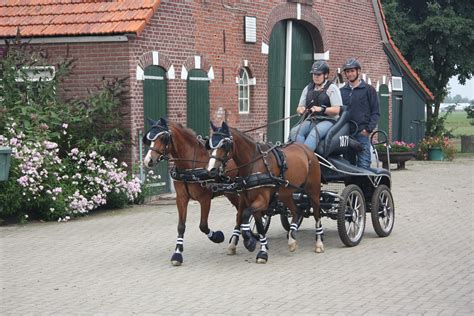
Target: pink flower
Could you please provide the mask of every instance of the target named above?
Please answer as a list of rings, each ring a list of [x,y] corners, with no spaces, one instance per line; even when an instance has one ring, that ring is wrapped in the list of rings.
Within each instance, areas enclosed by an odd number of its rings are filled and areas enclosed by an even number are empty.
[[[50,150],[54,149],[58,147],[58,144],[53,142],[48,141],[44,141],[43,144],[46,149]]]

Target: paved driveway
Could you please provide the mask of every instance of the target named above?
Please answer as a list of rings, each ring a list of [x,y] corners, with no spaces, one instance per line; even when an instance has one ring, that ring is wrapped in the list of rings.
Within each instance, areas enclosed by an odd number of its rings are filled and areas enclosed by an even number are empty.
[[[269,230],[270,256],[267,265],[254,264],[256,253],[249,253],[240,245],[236,256],[226,256],[227,240],[233,227],[234,213],[225,199],[216,199],[212,207],[210,222],[213,229],[222,229],[226,234],[226,243],[212,244],[198,229],[198,209],[196,203],[190,207],[185,241],[184,264],[180,267],[171,266],[169,260],[174,248],[177,217],[174,205],[144,206],[96,215],[64,223],[37,223],[20,226],[0,227],[1,256],[0,260],[1,314],[111,314],[115,315],[142,314],[249,314],[406,315],[473,315],[473,193],[474,159],[463,159],[452,162],[407,162],[407,170],[393,172],[393,193],[396,205],[396,223],[392,235],[387,238],[377,238],[369,219],[365,236],[360,245],[353,248],[344,247],[339,239],[334,221],[325,218],[326,235],[324,255],[313,253],[314,221],[306,218],[298,234],[299,248],[295,253],[288,253],[285,234],[276,216]]]

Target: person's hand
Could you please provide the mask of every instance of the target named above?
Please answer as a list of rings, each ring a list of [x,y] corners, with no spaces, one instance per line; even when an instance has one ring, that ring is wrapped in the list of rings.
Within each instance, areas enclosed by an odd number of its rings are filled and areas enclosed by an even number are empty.
[[[310,107],[312,108],[310,109],[312,113],[317,112],[317,113],[321,112],[321,107],[317,106],[312,106],[314,107]]]
[[[365,129],[361,131],[361,134],[364,136],[369,136],[370,133]]]

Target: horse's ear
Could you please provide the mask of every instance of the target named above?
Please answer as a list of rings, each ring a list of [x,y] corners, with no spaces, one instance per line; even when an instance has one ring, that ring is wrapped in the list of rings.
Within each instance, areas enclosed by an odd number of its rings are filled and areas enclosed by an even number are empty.
[[[159,125],[164,126],[162,127],[168,128],[166,119],[162,117],[161,119],[160,117],[159,124]]]
[[[205,140],[205,147],[208,151],[209,150],[211,149],[210,145],[211,139],[209,138]]]
[[[216,132],[218,129],[211,120],[210,123],[210,125],[212,130],[214,131],[212,132]]]
[[[150,126],[150,127],[155,125],[157,123],[151,119],[152,118],[147,117],[147,120]]]
[[[222,131],[224,131],[228,133],[229,133],[229,127],[226,122],[223,122],[221,127]]]

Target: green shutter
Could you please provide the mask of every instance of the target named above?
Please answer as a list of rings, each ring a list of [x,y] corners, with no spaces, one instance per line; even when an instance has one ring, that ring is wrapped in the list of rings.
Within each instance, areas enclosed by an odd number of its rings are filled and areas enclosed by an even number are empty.
[[[207,75],[203,70],[195,69],[188,72],[187,89],[187,127],[191,128],[199,135],[205,136],[209,135],[209,122],[210,118],[209,97],[209,80]]]
[[[402,138],[403,124],[403,100],[402,95],[398,94],[392,93],[392,140],[405,140]]]
[[[382,130],[388,134],[389,130],[389,90],[387,85],[386,84],[382,84],[379,88],[378,97],[379,95],[380,116],[378,124],[378,130]]]
[[[144,79],[143,90],[144,96],[143,100],[144,104],[145,132],[150,128],[147,118],[157,120],[162,117],[166,117],[167,111],[167,88],[166,73],[163,68],[156,66],[150,66],[145,69],[144,74],[145,78]],[[166,192],[169,192],[168,162],[159,162],[153,169],[154,173],[162,179],[156,179],[150,185],[152,192],[151,194],[158,194]],[[148,151],[148,147],[145,147],[145,153]],[[145,171],[148,172],[149,168]]]

